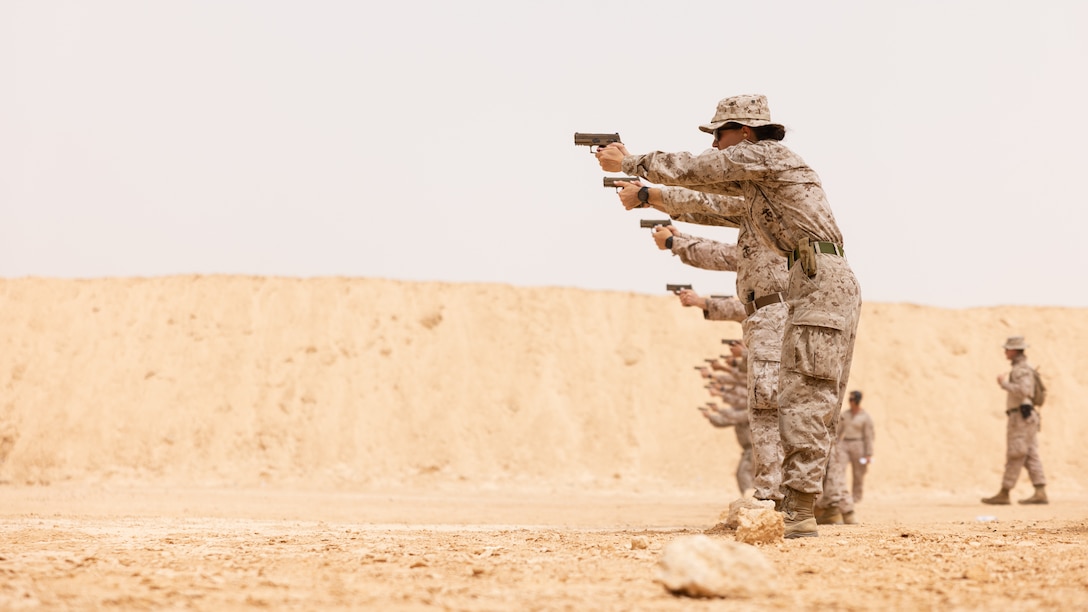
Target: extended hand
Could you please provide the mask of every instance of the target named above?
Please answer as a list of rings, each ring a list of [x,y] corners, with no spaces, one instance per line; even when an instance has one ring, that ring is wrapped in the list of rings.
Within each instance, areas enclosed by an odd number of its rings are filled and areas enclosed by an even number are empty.
[[[707,308],[705,299],[700,296],[692,290],[684,289],[678,293],[682,306],[689,307],[696,306],[703,309]]]
[[[618,172],[622,171],[622,164],[623,158],[627,156],[628,152],[622,143],[611,143],[605,147],[597,148],[596,156],[602,169],[607,172]]]
[[[637,181],[632,182],[620,181],[616,181],[616,185],[622,187],[618,193],[621,202],[626,210],[631,210],[640,207],[641,203],[638,199],[638,192],[641,187],[641,183]]]
[[[669,226],[663,225],[658,225],[653,228],[653,238],[655,242],[660,250],[667,250],[666,241],[674,235]]]

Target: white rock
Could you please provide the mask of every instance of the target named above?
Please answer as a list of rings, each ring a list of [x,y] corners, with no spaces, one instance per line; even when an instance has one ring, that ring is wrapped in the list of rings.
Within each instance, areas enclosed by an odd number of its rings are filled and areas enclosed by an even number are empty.
[[[655,580],[674,594],[695,597],[719,597],[740,598],[773,594],[776,586],[776,573],[773,566],[758,549],[750,545],[728,540],[716,540],[704,535],[693,535],[676,538],[666,546],[659,561]]]

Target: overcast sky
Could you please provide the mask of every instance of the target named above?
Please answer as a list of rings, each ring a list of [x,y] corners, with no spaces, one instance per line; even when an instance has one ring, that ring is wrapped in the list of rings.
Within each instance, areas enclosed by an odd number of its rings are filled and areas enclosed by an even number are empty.
[[[821,175],[866,300],[958,307],[1016,304],[1088,307],[1082,250],[1088,246],[1088,203],[1084,188],[1088,152],[1088,1],[757,2],[699,1],[440,1],[356,2],[251,0],[121,1],[0,0],[0,277],[82,277],[220,274],[371,277],[663,293],[665,283],[693,283],[698,293],[733,293],[734,274],[696,271],[656,248],[637,220],[657,216],[624,211],[587,148],[573,146],[573,132],[619,132],[630,151],[704,151],[711,140],[696,127],[710,119],[720,98],[749,92],[768,95],[773,119],[789,129],[785,142]],[[692,233],[731,241],[731,230],[680,225]]]

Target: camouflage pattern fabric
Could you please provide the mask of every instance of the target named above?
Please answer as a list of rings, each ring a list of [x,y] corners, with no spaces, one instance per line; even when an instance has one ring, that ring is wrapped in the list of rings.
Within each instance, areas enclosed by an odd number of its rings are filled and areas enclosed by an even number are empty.
[[[868,413],[863,409],[859,409],[856,414],[851,410],[844,410],[840,417],[842,423],[839,444],[839,451],[842,456],[840,460],[846,465],[850,465],[851,475],[851,493],[855,503],[861,501],[863,494],[864,480],[868,467],[868,463],[862,463],[861,458],[872,458],[875,438],[873,421]]]
[[[779,388],[779,426],[783,447],[783,486],[805,493],[820,494],[833,440],[829,429],[835,421],[849,373],[861,304],[860,286],[844,257],[821,253],[817,254],[818,272],[810,279],[796,265],[791,272],[786,293],[789,311],[782,348]],[[749,223],[762,242],[783,257],[792,252],[802,240],[831,242],[843,247],[843,237],[837,225],[817,174],[795,153],[777,140],[753,142],[745,141],[721,150],[709,150],[701,154],[657,152],[624,157],[621,168],[629,175],[642,177],[656,184],[685,187],[709,194],[743,197]]]
[[[817,499],[815,507],[820,510],[834,508],[845,514],[854,510],[854,498],[846,483],[846,463],[837,442],[833,441],[823,482],[823,491]]]
[[[702,268],[737,272],[736,293],[744,301],[785,291],[787,280],[786,259],[761,241],[748,220],[743,198],[716,195],[679,187],[663,187],[662,192],[665,212],[680,221],[715,226],[738,227],[737,245],[690,237],[674,240],[673,253],[687,264]],[[788,310],[784,303],[775,303],[761,308],[742,320],[743,340],[749,352],[748,401],[754,468],[754,496],[759,499],[781,500],[782,451],[780,439],[777,394],[782,341]],[[707,318],[714,319],[717,313],[708,312]]]
[[[1025,355],[1021,354],[1013,358],[1011,372],[1002,386],[1006,391],[1007,430],[1006,434],[1007,440],[1006,463],[1001,487],[1012,490],[1021,472],[1026,467],[1033,486],[1041,486],[1047,484],[1039,450],[1038,435],[1041,424],[1041,416],[1038,409],[1033,409],[1026,420],[1017,408],[1024,404],[1031,404],[1034,393],[1034,375]]]

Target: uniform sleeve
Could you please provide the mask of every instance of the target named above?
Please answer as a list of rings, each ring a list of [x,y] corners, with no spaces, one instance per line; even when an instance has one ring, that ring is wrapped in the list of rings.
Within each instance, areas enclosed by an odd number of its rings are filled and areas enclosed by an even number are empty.
[[[738,196],[730,196],[703,192],[683,187],[665,186],[661,188],[663,205],[659,208],[664,212],[671,215],[694,214],[710,214],[723,217],[742,217],[747,214],[747,210],[744,199]]]
[[[748,422],[748,418],[747,411],[734,408],[728,409],[716,410],[710,410],[708,414],[710,422],[718,427],[728,427]]]
[[[743,384],[722,392],[722,399],[737,409],[743,410],[747,409],[747,388]]]
[[[737,245],[704,238],[683,235],[673,237],[672,253],[680,258],[685,264],[702,269],[733,272],[737,271],[738,258]]]
[[[719,321],[728,321],[743,322],[747,315],[744,309],[743,303],[736,297],[727,297],[725,298],[706,298],[707,308],[704,312],[704,318],[708,320]]]
[[[670,214],[671,218],[676,221],[680,221],[699,225],[721,227],[738,228],[740,223],[738,218],[705,213],[684,213],[682,214]]]
[[[670,153],[658,151],[647,154],[626,156],[622,163],[623,171],[629,175],[642,177],[657,184],[695,188],[723,195],[744,196],[740,181],[757,181],[773,171],[758,155],[752,155],[747,151],[733,152],[736,146],[723,151],[715,151],[694,155],[688,152]]]
[[[734,371],[725,372],[718,370],[720,371],[714,371],[714,379],[718,384],[729,385],[739,385],[744,383],[744,380]]]
[[[1008,407],[1015,407],[1026,403],[1031,405],[1034,392],[1034,377],[1030,366],[1021,364],[1012,368],[1009,377],[1002,385],[1009,395]]]

